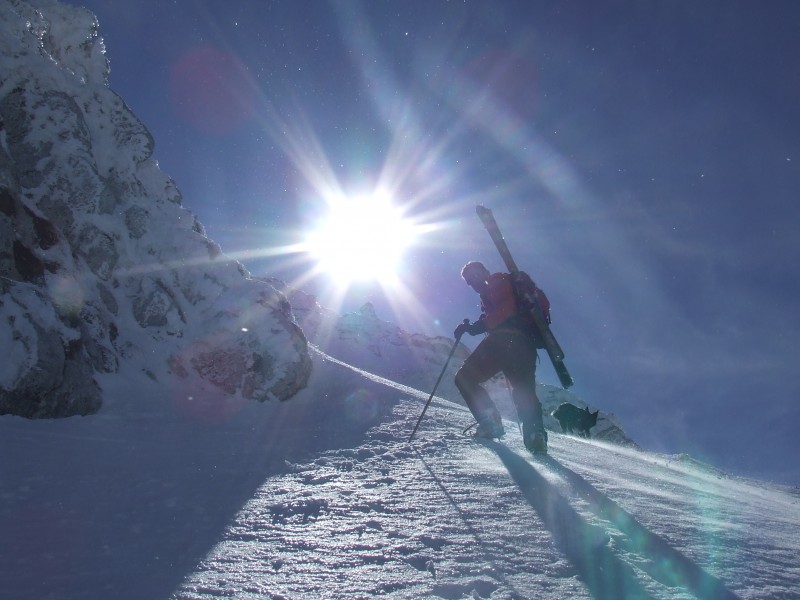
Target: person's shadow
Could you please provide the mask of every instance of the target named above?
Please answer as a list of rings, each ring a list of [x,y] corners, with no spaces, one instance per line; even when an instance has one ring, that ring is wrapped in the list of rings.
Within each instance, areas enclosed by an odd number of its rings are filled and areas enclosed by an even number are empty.
[[[612,600],[650,598],[651,594],[644,588],[632,567],[611,550],[608,544],[608,535],[599,527],[586,522],[560,493],[524,458],[500,443],[487,442],[486,446],[497,454],[529,503],[536,511],[553,536],[555,542],[577,570],[581,578],[595,598]],[[641,558],[637,565],[654,580],[670,588],[683,587],[701,600],[739,599],[719,579],[708,573],[681,553],[670,546],[666,540],[651,532],[612,500],[600,492],[582,477],[548,456],[541,456],[538,460],[565,479],[575,492],[587,500],[597,516],[608,521],[624,535],[615,542],[622,551]]]

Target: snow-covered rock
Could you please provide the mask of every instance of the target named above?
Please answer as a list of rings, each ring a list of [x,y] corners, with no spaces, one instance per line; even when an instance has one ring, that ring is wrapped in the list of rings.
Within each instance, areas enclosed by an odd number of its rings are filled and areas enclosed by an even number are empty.
[[[335,358],[391,380],[397,381],[414,388],[431,390],[435,384],[453,347],[453,339],[441,336],[433,337],[405,331],[395,324],[381,319],[370,302],[365,303],[358,311],[340,314],[321,306],[313,295],[288,287],[278,280],[269,279],[270,283],[285,293],[291,304],[296,318],[310,342]],[[455,373],[469,353],[467,346],[460,344],[455,351],[437,391],[437,395],[459,403],[460,397],[453,383]]]
[[[199,386],[216,393],[260,400],[287,398],[305,385],[311,366],[304,335],[294,321],[289,304],[281,293],[263,282],[254,281],[239,263],[226,258],[193,215],[181,206],[181,196],[174,182],[160,171],[152,156],[154,141],[147,129],[107,84],[108,64],[94,15],[83,9],[52,2],[0,1],[0,199],[0,338],[10,354],[0,372],[0,412],[29,417],[56,417],[91,414],[101,407],[103,394],[94,374],[116,372],[121,361],[135,361],[152,377],[179,378],[187,388]]]

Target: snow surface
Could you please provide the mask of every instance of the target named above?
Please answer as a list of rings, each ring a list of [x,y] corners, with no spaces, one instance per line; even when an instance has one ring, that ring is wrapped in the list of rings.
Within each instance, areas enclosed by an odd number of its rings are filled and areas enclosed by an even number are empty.
[[[233,407],[192,406],[184,390],[168,390],[133,369],[103,380],[105,394],[121,401],[106,403],[99,415],[51,421],[0,417],[0,578],[3,598],[71,599],[360,598],[379,596],[398,598],[800,598],[800,495],[797,490],[730,476],[685,457],[660,455],[551,432],[550,455],[538,459],[526,453],[512,421],[502,442],[477,443],[460,432],[472,420],[463,406],[435,397],[412,445],[406,440],[429,394],[347,365],[315,349],[310,386],[288,402],[246,403]]]

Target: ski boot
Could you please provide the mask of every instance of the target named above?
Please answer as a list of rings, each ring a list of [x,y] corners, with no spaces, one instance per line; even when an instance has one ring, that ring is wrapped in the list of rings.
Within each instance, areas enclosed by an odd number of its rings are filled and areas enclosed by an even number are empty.
[[[494,417],[492,418],[482,419],[478,424],[475,434],[475,438],[491,439],[504,437],[505,432],[504,427],[499,417]]]
[[[534,454],[547,454],[547,433],[543,428],[534,430],[524,436],[524,442],[527,450]]]

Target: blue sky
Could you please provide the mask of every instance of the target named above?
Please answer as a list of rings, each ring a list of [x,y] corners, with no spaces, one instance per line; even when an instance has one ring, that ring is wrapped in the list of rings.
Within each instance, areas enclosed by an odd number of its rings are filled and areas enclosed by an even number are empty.
[[[495,271],[503,266],[473,211],[477,202],[492,208],[518,264],[546,290],[553,306],[554,331],[566,352],[576,391],[587,403],[617,415],[633,438],[652,450],[687,453],[732,471],[800,485],[797,369],[800,325],[796,303],[800,249],[794,230],[800,218],[796,197],[800,184],[800,40],[796,35],[800,11],[794,2],[726,2],[723,6],[689,2],[460,2],[126,1],[79,2],[97,14],[111,64],[110,83],[154,134],[160,167],[175,179],[189,207],[226,252],[237,255],[254,274],[304,280],[314,266],[280,250],[299,241],[323,209],[326,185],[355,195],[387,183],[410,218],[431,226],[407,254],[396,287],[364,282],[344,290],[322,272],[302,284],[345,311],[373,300],[380,316],[412,330],[449,336],[462,318],[478,316],[477,299],[458,275],[467,260],[481,260]],[[546,357],[539,368],[540,381],[557,383]]]

